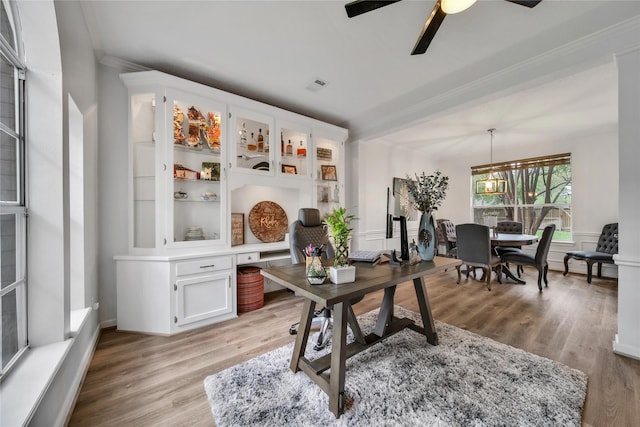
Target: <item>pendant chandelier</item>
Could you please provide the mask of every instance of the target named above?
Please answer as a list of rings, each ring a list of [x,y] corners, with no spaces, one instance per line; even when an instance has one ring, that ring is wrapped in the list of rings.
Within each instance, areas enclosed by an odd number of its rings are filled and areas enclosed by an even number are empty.
[[[489,175],[487,179],[481,180],[476,181],[476,194],[481,195],[487,195],[504,194],[506,191],[506,180],[498,178],[494,178],[493,172],[492,161],[492,151],[493,133],[495,130],[495,128],[491,128],[487,130],[490,134],[490,164]]]

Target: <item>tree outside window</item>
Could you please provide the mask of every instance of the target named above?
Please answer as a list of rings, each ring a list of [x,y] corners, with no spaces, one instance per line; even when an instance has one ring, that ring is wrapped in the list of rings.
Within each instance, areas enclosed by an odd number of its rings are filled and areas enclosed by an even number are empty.
[[[572,181],[570,152],[564,154],[510,161],[498,164],[477,166],[472,167],[472,181],[474,222],[484,223],[486,217],[497,217],[497,221],[508,220],[523,222],[523,229],[526,234],[540,234],[546,225],[553,223],[557,226],[553,240],[571,240],[572,221],[571,200],[571,185]],[[506,183],[506,192],[497,194],[475,194],[476,181],[489,178],[490,174],[494,178],[504,179]]]

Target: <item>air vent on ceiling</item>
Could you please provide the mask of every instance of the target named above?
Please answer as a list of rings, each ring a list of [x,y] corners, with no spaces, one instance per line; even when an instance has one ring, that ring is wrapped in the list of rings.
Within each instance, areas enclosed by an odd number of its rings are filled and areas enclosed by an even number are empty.
[[[313,92],[316,92],[323,88],[327,85],[326,81],[320,78],[316,78],[310,82],[305,88]]]

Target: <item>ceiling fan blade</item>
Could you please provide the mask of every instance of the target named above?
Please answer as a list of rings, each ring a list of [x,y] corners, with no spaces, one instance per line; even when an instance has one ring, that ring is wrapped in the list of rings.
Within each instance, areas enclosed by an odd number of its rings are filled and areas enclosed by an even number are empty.
[[[531,8],[535,7],[538,4],[543,0],[506,0],[506,1]]]
[[[346,12],[349,18],[360,15],[385,6],[398,2],[399,0],[378,1],[362,0],[357,0],[349,3],[345,5]]]
[[[423,28],[422,32],[415,45],[411,54],[412,55],[421,54],[425,53],[446,15],[446,14],[441,7],[441,0],[438,0]]]

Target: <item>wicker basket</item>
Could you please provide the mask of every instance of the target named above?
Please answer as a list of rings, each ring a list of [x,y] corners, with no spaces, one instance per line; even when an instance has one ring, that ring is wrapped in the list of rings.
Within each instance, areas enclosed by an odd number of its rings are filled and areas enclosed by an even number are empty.
[[[247,266],[243,267],[239,267],[237,273],[238,312],[242,313],[252,311],[260,308],[264,306],[264,279],[260,272],[260,268],[253,266]]]

